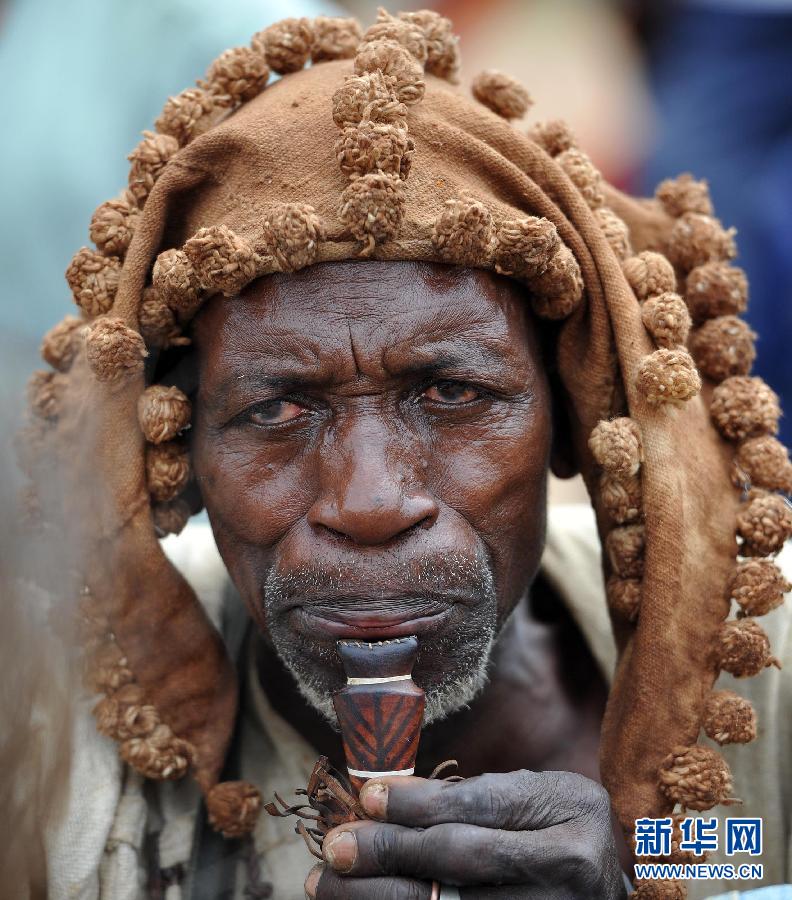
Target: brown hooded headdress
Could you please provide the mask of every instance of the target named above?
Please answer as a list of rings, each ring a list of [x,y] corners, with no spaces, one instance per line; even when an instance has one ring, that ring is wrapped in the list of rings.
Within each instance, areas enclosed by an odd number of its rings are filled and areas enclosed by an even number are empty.
[[[191,769],[206,795],[213,824],[230,836],[252,829],[261,800],[249,784],[217,784],[235,713],[236,689],[222,643],[189,587],[163,556],[157,536],[182,529],[190,510],[180,496],[190,480],[190,460],[178,434],[190,423],[189,401],[179,390],[146,383],[153,370],[145,358],[184,341],[183,327],[208,295],[233,295],[257,276],[340,259],[430,260],[495,270],[524,282],[536,315],[559,321],[556,353],[578,461],[595,507],[605,553],[604,574],[620,658],[605,717],[602,745],[602,777],[624,828],[631,832],[635,817],[709,808],[731,798],[731,774],[719,754],[697,743],[702,728],[718,741],[749,741],[756,731],[751,708],[736,695],[710,692],[720,669],[749,677],[774,661],[757,617],[780,603],[785,581],[771,560],[792,530],[792,512],[782,496],[792,479],[787,453],[775,438],[780,409],[774,392],[751,374],[754,335],[737,316],[746,308],[746,276],[732,265],[734,238],[713,216],[705,185],[686,176],[661,184],[654,199],[634,201],[608,186],[561,122],[538,123],[526,133],[512,124],[531,105],[527,92],[509,76],[487,71],[473,81],[473,101],[455,87],[458,47],[447,20],[427,11],[380,17],[364,35],[352,19],[285,19],[217,58],[198,85],[171,99],[132,155],[128,191],[97,208],[89,230],[96,249],[79,249],[66,274],[81,315],[67,318],[44,338],[43,356],[56,371],[34,376],[28,466],[33,472],[46,444],[70,476],[42,514],[77,533],[86,566],[81,610],[89,636],[88,682],[106,697],[96,707],[99,729],[119,740],[123,759],[151,778],[174,778]],[[742,606],[740,617],[726,622],[732,597]],[[267,87],[270,69],[285,76]]]

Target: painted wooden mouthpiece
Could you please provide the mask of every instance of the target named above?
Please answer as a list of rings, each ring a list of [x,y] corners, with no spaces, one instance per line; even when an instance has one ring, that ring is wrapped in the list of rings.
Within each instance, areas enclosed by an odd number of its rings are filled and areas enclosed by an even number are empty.
[[[418,650],[418,639],[414,636],[372,643],[347,640],[338,641],[337,645],[347,678],[347,685],[335,694],[333,700],[340,727],[350,780],[357,793],[368,779],[385,775],[411,775],[414,771],[425,704],[424,691],[413,682],[411,674]]]

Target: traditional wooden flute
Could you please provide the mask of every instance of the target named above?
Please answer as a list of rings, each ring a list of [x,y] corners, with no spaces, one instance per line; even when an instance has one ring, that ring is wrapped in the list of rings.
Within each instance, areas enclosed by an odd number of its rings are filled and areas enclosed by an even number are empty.
[[[350,640],[339,641],[337,645],[347,678],[347,685],[335,694],[333,700],[340,727],[350,781],[356,793],[368,779],[386,775],[411,775],[414,771],[425,704],[424,691],[413,682],[411,675],[418,649],[418,639],[414,636],[372,643]]]

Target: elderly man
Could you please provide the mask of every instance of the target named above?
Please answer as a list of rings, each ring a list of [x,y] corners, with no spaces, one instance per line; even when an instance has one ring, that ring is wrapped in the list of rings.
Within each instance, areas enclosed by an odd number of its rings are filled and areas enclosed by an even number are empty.
[[[744,815],[766,816],[765,882],[785,882],[788,808],[778,794],[785,757],[773,720],[785,707],[766,630],[784,640],[786,580],[773,560],[792,529],[789,459],[777,440],[778,398],[750,373],[754,337],[736,315],[745,304],[744,276],[731,265],[733,238],[713,217],[704,185],[685,178],[662,185],[654,201],[633,201],[608,188],[560,122],[535,126],[529,138],[508,123],[528,110],[526,90],[504,75],[487,71],[474,81],[475,104],[450,85],[459,64],[448,21],[428,12],[381,17],[365,34],[349,20],[285,20],[217,59],[198,86],[171,100],[132,158],[129,192],[97,209],[90,231],[98,250],[80,249],[66,274],[85,318],[66,320],[45,338],[43,354],[56,370],[33,380],[36,494],[44,523],[68,514],[71,558],[86,645],[86,677],[100,734],[118,741],[124,773],[103,737],[75,752],[67,824],[52,836],[52,896],[134,896],[139,889],[170,897],[266,896],[330,898],[622,897],[636,820],[668,822],[669,842],[657,857],[678,868],[636,884],[640,898],[684,898],[682,863],[699,861],[679,820],[742,796]],[[373,642],[411,635],[419,640],[413,678],[427,693],[418,773],[454,757],[465,780],[377,777],[363,787],[356,822],[322,817],[322,862],[306,875],[305,848],[282,819],[260,816],[261,797],[304,783],[319,752],[344,766],[331,697],[345,682],[335,644],[343,638]],[[561,475],[582,471],[595,506],[616,645],[607,639],[594,522],[551,522],[545,555],[546,479],[551,466]],[[176,554],[182,575],[164,557],[156,538],[179,530],[202,504],[234,592],[198,531]],[[756,738],[758,713],[765,761],[779,772],[757,780],[749,748],[726,748],[732,766],[707,740],[739,746]],[[724,680],[754,676],[739,692],[712,688],[720,672]],[[86,863],[58,885],[71,853]],[[285,77],[264,90],[271,68]]]

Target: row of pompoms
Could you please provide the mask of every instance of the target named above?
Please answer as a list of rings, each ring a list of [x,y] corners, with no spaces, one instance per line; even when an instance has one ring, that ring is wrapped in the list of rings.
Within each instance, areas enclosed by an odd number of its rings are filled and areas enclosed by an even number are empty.
[[[605,233],[622,262],[624,274],[641,306],[643,324],[659,348],[642,361],[636,385],[649,403],[657,405],[682,403],[697,395],[701,386],[700,373],[717,383],[709,406],[713,423],[725,439],[737,442],[734,470],[735,487],[748,488],[747,502],[737,518],[740,560],[726,590],[739,606],[738,618],[723,622],[712,653],[714,671],[726,671],[736,677],[750,677],[779,662],[772,656],[768,637],[755,618],[781,605],[791,585],[770,557],[778,553],[792,533],[792,509],[779,493],[792,491],[792,469],[786,448],[776,439],[780,409],[777,396],[760,379],[748,377],[755,355],[752,330],[736,316],[747,308],[747,282],[741,270],[728,264],[736,252],[732,235],[714,217],[705,184],[684,176],[661,183],[655,196],[675,220],[664,254],[647,250],[633,257],[625,250],[622,232]],[[612,572],[607,585],[608,602],[616,617],[635,624],[640,613],[645,536],[642,521],[641,469],[643,461],[640,430],[631,418],[603,421],[594,429],[588,446],[601,470],[600,499],[615,525],[606,538],[606,551]],[[683,808],[701,811],[731,801],[732,777],[724,758],[706,746],[696,745],[674,747],[657,770],[659,790],[670,802]],[[728,690],[710,692],[702,710],[701,727],[718,744],[751,742],[757,735],[756,713],[749,701]],[[636,884],[636,896],[648,900],[682,900],[688,893],[683,883],[649,881]],[[684,862],[684,854],[672,850],[670,862]],[[678,277],[682,279],[685,298],[676,293]]]
[[[556,160],[590,205],[608,242],[622,264],[624,275],[641,305],[642,321],[658,348],[643,361],[637,375],[638,386],[645,398],[653,405],[680,404],[697,395],[701,387],[700,373],[717,382],[734,375],[747,375],[755,358],[752,330],[735,315],[745,310],[747,299],[747,283],[743,272],[728,263],[736,254],[733,231],[724,229],[713,215],[706,184],[685,176],[663,182],[656,191],[657,200],[675,220],[663,251],[649,250],[633,255],[628,228],[605,204],[602,177],[588,157],[575,147],[573,136],[562,122],[538,123],[528,134]],[[677,292],[677,282],[683,282],[684,298]]]
[[[199,86],[170,99],[157,124],[157,133],[147,134],[131,156],[130,189],[121,197],[101,205],[92,218],[90,233],[98,249],[81,248],[67,270],[67,279],[78,305],[91,319],[110,311],[117,290],[122,260],[133,234],[140,208],[171,156],[202,129],[217,121],[208,115],[209,108],[227,110],[251,98],[263,88],[270,68],[283,73],[300,69],[312,51],[314,60],[354,56],[354,75],[347,78],[333,99],[333,116],[341,131],[336,151],[342,169],[352,181],[341,199],[339,215],[366,254],[378,243],[395,236],[403,214],[404,195],[403,182],[409,171],[413,151],[406,124],[406,106],[419,102],[424,93],[423,70],[454,79],[458,66],[458,46],[449,21],[428,10],[391,16],[381,10],[377,22],[363,34],[354,19],[283,20],[253,37],[250,48],[230,49],[214,62]],[[230,292],[255,274],[276,270],[292,271],[313,261],[316,246],[323,236],[322,226],[309,208],[285,213],[291,221],[273,232],[289,236],[283,251],[264,240],[262,248],[238,246],[244,239],[226,234],[197,235],[195,243],[204,242],[207,258],[226,259],[226,273],[204,280],[205,288]],[[178,323],[198,284],[198,276],[176,258],[170,291],[171,304],[151,290],[140,308],[140,328],[149,343],[159,346],[180,342]],[[568,313],[583,292],[579,271],[567,248],[561,247],[542,280],[535,274],[538,266],[533,263],[535,289],[544,312],[556,318]],[[524,114],[531,102],[525,90],[513,79],[495,72],[484,72],[473,83],[474,96],[507,119]],[[591,181],[596,173],[583,153],[568,147],[568,169]],[[436,246],[451,262],[460,255],[446,233],[452,212],[439,224]],[[520,246],[531,242],[512,228],[511,260],[517,260]],[[480,229],[464,256],[470,257],[473,245],[483,245]],[[589,187],[586,194],[594,201],[596,192]],[[495,262],[505,272],[515,268]]]
[[[340,132],[334,148],[341,172],[350,180],[340,197],[339,217],[360,245],[360,256],[371,255],[376,245],[395,238],[403,220],[406,193],[404,182],[409,176],[414,154],[414,143],[408,132],[407,108],[421,102],[425,91],[424,70],[427,60],[423,30],[407,19],[393,17],[381,9],[376,23],[368,29],[354,59],[354,74],[346,78],[333,97],[333,118]]]
[[[773,662],[766,636],[752,617],[765,614],[780,605],[790,586],[773,560],[760,558],[778,554],[792,531],[792,513],[783,497],[771,490],[755,489],[738,517],[737,532],[741,539],[740,552],[742,557],[727,588],[729,597],[736,600],[740,608],[740,618],[723,625],[716,650],[717,667],[739,677],[754,675]],[[605,548],[612,572],[607,587],[609,603],[614,612],[626,621],[635,622],[639,616],[645,539],[639,474],[643,459],[640,432],[633,419],[624,417],[602,422],[592,432],[589,444],[593,457],[601,468],[600,494],[603,504],[617,524],[607,535]],[[771,439],[768,434],[748,439],[749,448],[761,448]],[[715,389],[716,399],[719,391],[729,397],[732,386],[725,382]],[[766,470],[770,478],[778,478],[778,472],[771,467]],[[759,486],[763,470],[758,469]]]
[[[195,747],[189,742],[180,738],[161,720],[156,708],[148,702],[112,632],[112,626],[102,606],[86,587],[78,603],[79,623],[85,648],[84,679],[87,689],[102,696],[93,709],[98,731],[118,742],[121,759],[145,777],[156,780],[176,780],[185,776],[196,757]],[[207,810],[210,823],[228,837],[239,837],[249,832],[256,823],[262,804],[262,797],[256,788],[246,782],[234,781],[215,784],[206,793]]]
[[[309,60],[314,63],[359,57],[362,43],[378,44],[377,53],[388,57],[383,65],[375,67],[397,80],[401,100],[407,101],[423,91],[419,74],[399,48],[404,50],[428,72],[442,78],[456,80],[459,68],[458,40],[452,31],[449,20],[429,10],[401,13],[395,18],[380,9],[377,23],[364,33],[354,18],[287,18],[254,35],[249,46],[228,49],[211,65],[204,78],[197,85],[168,100],[154,126],[159,134],[173,137],[181,147],[216,121],[213,111],[236,107],[252,99],[266,86],[271,70],[283,75],[301,70]],[[141,183],[145,192],[149,143],[145,141],[132,155],[133,165],[140,160],[142,171],[130,175],[130,185]]]
[[[156,122],[154,132],[147,132],[130,155],[129,188],[119,197],[101,204],[91,220],[90,235],[98,250],[84,247],[76,254],[67,271],[67,280],[79,307],[91,318],[109,312],[117,290],[122,261],[131,241],[141,209],[169,160],[185,145],[264,89],[272,71],[283,75],[301,69],[309,59],[316,64],[331,59],[355,58],[357,74],[370,82],[371,90],[389,98],[380,108],[380,116],[372,112],[371,96],[368,109],[350,110],[351,97],[340,98],[333,114],[343,118],[343,127],[358,126],[367,115],[370,126],[362,141],[342,151],[350,168],[360,167],[364,158],[373,154],[382,179],[389,175],[387,157],[393,157],[392,132],[385,134],[406,104],[417,102],[423,95],[423,71],[455,81],[459,67],[458,41],[448,19],[428,10],[403,13],[394,18],[381,10],[377,23],[364,33],[354,18],[285,19],[254,35],[249,47],[231,48],[215,60],[198,84],[169,99]],[[364,227],[370,205],[388,204],[399,187],[386,180],[368,200],[361,185],[354,189],[341,207],[353,230],[361,229],[361,241],[372,239]],[[174,326],[161,306],[149,316],[161,333]],[[385,109],[395,94],[395,109]],[[393,227],[386,220],[379,229]]]
[[[182,530],[193,511],[181,496],[190,481],[191,473],[190,455],[181,434],[191,425],[191,403],[179,388],[154,385],[145,390],[138,402],[138,422],[146,440],[145,469],[155,527],[160,535],[177,534]],[[29,385],[30,408],[34,415],[27,426],[19,434],[19,457],[24,469],[35,467],[37,459],[43,456],[43,447],[50,427],[59,416],[68,382],[63,373],[42,371],[34,374]],[[76,352],[76,339],[64,341],[70,352]],[[71,325],[76,332],[85,327],[76,319]]]

